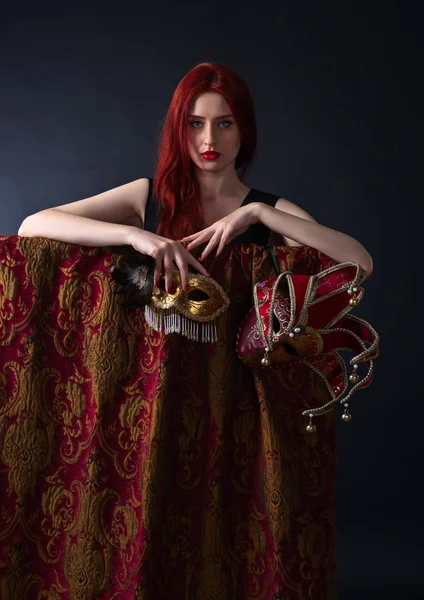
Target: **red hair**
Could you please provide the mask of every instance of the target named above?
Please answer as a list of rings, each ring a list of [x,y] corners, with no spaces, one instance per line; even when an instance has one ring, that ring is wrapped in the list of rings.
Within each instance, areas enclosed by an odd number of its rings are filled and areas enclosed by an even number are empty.
[[[235,162],[235,168],[240,170],[239,178],[243,179],[247,169],[252,164],[257,144],[257,129],[253,101],[248,87],[240,76],[226,66],[207,62],[199,64],[187,73],[177,85],[165,118],[159,140],[153,189],[153,196],[158,202],[161,208],[161,216],[157,233],[171,239],[179,239],[203,228],[203,211],[200,196],[200,187],[194,176],[193,164],[188,151],[188,128],[187,124],[189,104],[196,94],[211,91],[215,91],[222,94],[228,103],[240,131],[242,142],[240,150]]]

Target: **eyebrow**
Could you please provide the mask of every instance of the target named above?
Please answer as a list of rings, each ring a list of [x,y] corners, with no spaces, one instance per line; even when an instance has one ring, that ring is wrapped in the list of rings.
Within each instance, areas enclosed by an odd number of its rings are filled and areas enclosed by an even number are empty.
[[[216,117],[216,119],[220,119],[228,117],[233,117],[233,115],[231,114],[226,114],[224,115],[223,115]],[[188,118],[194,118],[205,119],[205,117],[197,115],[188,115]]]

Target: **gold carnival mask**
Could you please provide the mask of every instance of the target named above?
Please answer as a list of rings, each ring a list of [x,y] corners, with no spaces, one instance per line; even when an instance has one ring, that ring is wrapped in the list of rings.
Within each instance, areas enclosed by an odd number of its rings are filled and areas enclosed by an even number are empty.
[[[164,290],[164,277],[162,277],[159,286],[153,285],[153,278],[155,263],[153,258],[138,252],[123,250],[124,256],[116,261],[114,256],[114,264],[110,270],[113,279],[121,284],[121,288],[113,293],[118,294],[129,294],[124,306],[144,306],[146,321],[155,331],[162,331],[166,334],[171,333],[177,333],[195,341],[217,342],[216,318],[228,308],[230,302],[222,287],[213,278],[196,273],[189,273],[189,290],[183,291],[179,269],[174,269],[172,273],[172,286],[173,292],[169,293]]]
[[[229,307],[229,300],[222,287],[213,279],[204,275],[189,273],[189,289],[185,292],[182,287],[180,273],[177,269],[172,271],[172,293],[168,293],[160,287],[153,286],[153,290],[150,303],[145,305],[145,312],[146,320],[153,329],[167,333],[177,333],[194,340],[208,342],[217,342],[216,318]]]

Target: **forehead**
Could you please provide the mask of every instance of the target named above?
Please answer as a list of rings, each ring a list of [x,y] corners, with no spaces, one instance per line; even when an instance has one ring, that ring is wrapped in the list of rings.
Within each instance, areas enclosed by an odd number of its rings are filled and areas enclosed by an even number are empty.
[[[217,92],[213,91],[211,92],[206,92],[200,93],[194,96],[189,105],[189,113],[207,117],[212,116],[215,114],[219,115],[224,114],[231,113],[230,107],[224,96]]]

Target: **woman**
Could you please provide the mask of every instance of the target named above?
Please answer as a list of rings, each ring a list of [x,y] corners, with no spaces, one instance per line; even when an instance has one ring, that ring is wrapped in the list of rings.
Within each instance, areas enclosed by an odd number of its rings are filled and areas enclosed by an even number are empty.
[[[159,146],[157,168],[152,194],[160,200],[162,211],[158,232],[145,227],[145,213],[149,192],[149,179],[143,178],[85,199],[41,211],[25,218],[17,234],[28,237],[38,236],[87,246],[108,246],[130,244],[138,251],[156,259],[155,280],[157,284],[163,269],[167,291],[170,291],[173,263],[180,269],[183,287],[188,285],[188,264],[207,275],[205,267],[190,254],[190,250],[206,242],[200,261],[215,250],[218,255],[226,244],[236,241],[251,225],[259,223],[269,230],[282,234],[286,246],[306,245],[317,249],[339,262],[349,261],[357,263],[368,273],[372,273],[372,258],[363,245],[350,236],[321,225],[303,209],[286,199],[278,198],[274,206],[262,201],[260,193],[248,198],[250,189],[240,181],[252,161],[256,148],[256,130],[254,108],[248,87],[236,74],[224,66],[205,63],[197,66],[182,79],[176,89],[166,117]],[[189,243],[185,249],[181,242]],[[238,169],[243,173],[239,178]]]
[[[185,290],[189,284],[189,268],[214,277],[231,297],[225,328],[227,336],[217,344],[197,343],[178,336],[157,337],[152,344],[146,334],[140,342],[149,345],[150,368],[143,371],[143,418],[134,430],[134,440],[148,441],[134,456],[134,467],[124,473],[130,483],[136,472],[139,485],[134,489],[130,507],[115,509],[121,517],[139,511],[131,529],[133,537],[121,535],[125,567],[111,566],[108,593],[123,597],[156,600],[278,600],[336,600],[335,543],[335,428],[332,416],[327,414],[319,441],[306,441],[299,413],[305,399],[326,395],[313,371],[303,368],[252,377],[251,370],[238,360],[234,351],[235,335],[242,318],[251,307],[252,272],[251,247],[264,247],[274,233],[281,235],[290,257],[297,255],[291,246],[309,247],[338,262],[352,261],[371,274],[373,261],[364,247],[350,236],[318,224],[314,218],[293,203],[275,195],[249,188],[241,182],[256,150],[255,114],[249,89],[236,73],[221,65],[202,62],[185,75],[176,88],[162,129],[155,179],[143,178],[87,199],[45,210],[24,219],[18,235],[44,237],[80,245],[103,246],[131,245],[134,249],[155,259],[155,284],[163,277],[167,293],[172,291],[172,271],[177,267]],[[100,436],[99,447],[109,461],[112,480],[119,450],[104,446]],[[118,421],[138,413],[138,397],[133,396],[131,410],[117,407]],[[119,386],[119,393],[140,389],[129,381]],[[104,534],[97,539],[98,547],[111,551]],[[116,581],[126,572],[126,589]],[[101,529],[109,532],[107,519],[102,517]],[[89,561],[94,572],[97,564],[90,554]],[[107,432],[116,431],[112,422]]]

